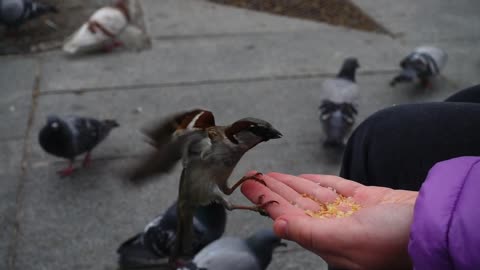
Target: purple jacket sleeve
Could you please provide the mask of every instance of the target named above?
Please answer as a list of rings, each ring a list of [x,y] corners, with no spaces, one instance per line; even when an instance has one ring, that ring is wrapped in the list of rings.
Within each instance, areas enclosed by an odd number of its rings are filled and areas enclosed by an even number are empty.
[[[416,270],[432,269],[441,270],[447,269],[466,270],[480,270],[480,157],[461,157],[437,163],[430,171],[421,189],[415,205],[414,218],[410,233],[409,252]]]

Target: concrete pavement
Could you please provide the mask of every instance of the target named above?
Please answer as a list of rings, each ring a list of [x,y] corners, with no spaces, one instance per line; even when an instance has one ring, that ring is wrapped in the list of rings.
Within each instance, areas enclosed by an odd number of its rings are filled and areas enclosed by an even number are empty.
[[[152,41],[152,49],[140,52],[118,52],[81,58],[67,58],[59,51],[33,55],[0,57],[0,129],[0,154],[0,269],[18,270],[43,269],[116,269],[115,249],[126,238],[142,229],[149,220],[166,208],[175,198],[179,174],[179,168],[161,180],[140,188],[130,186],[121,179],[122,172],[147,149],[137,129],[148,121],[176,111],[198,106],[212,109],[219,123],[228,123],[242,117],[251,115],[268,120],[285,135],[283,139],[266,143],[247,153],[234,172],[231,182],[251,169],[267,172],[272,170],[295,174],[308,172],[334,174],[338,172],[340,157],[323,150],[321,146],[322,133],[319,125],[317,108],[322,98],[319,91],[322,80],[336,73],[344,57],[357,56],[362,66],[358,78],[362,93],[358,123],[376,110],[396,104],[441,100],[455,91],[478,82],[479,62],[477,48],[480,4],[468,0],[456,1],[454,6],[447,0],[426,1],[360,0],[354,1],[394,33],[402,33],[395,38],[316,23],[216,5],[202,0],[138,0],[144,15],[145,26]],[[38,147],[37,134],[48,113],[89,115],[115,118],[122,124],[94,153],[94,161],[91,168],[79,172],[69,179],[59,179],[54,172],[67,164],[63,161],[47,155]],[[444,76],[435,83],[435,90],[423,91],[409,87],[388,88],[388,82],[396,69],[399,60],[415,46],[432,42],[447,50],[450,56]],[[269,269],[327,269],[320,258],[293,244],[288,249],[277,254]],[[261,226],[269,226],[272,221],[249,213],[236,212],[229,215],[227,234],[244,236]],[[237,191],[232,198],[236,201],[248,203]],[[427,7],[431,16],[418,16]],[[137,107],[143,108],[141,113],[134,112]]]

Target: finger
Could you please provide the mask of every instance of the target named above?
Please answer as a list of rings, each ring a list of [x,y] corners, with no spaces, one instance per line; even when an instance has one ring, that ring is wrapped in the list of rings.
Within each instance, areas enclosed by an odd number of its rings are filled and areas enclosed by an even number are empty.
[[[356,189],[363,186],[359,183],[339,177],[330,175],[310,174],[303,174],[298,176],[301,178],[304,178],[319,184],[324,187],[330,187],[335,189],[338,193],[343,195],[349,197],[354,195]]]
[[[273,178],[288,186],[296,192],[300,194],[304,194],[308,196],[317,200],[317,202],[326,203],[335,201],[338,196],[336,192],[330,189],[321,186],[317,183],[303,178],[286,174],[276,173],[269,173],[268,176]]]
[[[246,176],[252,176],[258,173],[259,173],[259,172],[255,170],[250,170],[252,171],[248,171],[245,175]]]
[[[268,188],[282,197],[293,205],[299,207],[303,209],[309,209],[307,210],[317,211],[321,209],[322,207],[318,202],[311,199],[301,194],[305,193],[300,193],[287,185],[270,176],[271,173],[268,174],[264,175],[262,179],[266,180],[266,184],[268,181]]]
[[[263,195],[263,202],[274,201],[279,203],[274,203],[268,204],[265,208],[271,218],[275,219],[279,216],[287,214],[301,214],[305,215],[304,210],[294,206],[291,204],[281,196],[274,192],[264,185],[254,181],[248,180],[242,185],[241,190],[244,195],[251,201],[257,205],[259,197]]]

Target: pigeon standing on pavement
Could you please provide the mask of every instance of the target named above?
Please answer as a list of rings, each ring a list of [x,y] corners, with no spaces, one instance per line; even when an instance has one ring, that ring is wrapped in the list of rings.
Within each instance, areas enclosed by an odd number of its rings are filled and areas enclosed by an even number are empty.
[[[356,71],[359,66],[357,58],[346,58],[339,72],[335,78],[325,80],[322,85],[322,89],[324,98],[320,107],[320,119],[322,126],[327,138],[324,143],[324,146],[340,147],[344,145],[345,139],[353,126],[357,112],[356,104],[359,97],[359,89],[355,79]]]
[[[9,31],[14,30],[26,22],[47,13],[57,13],[58,11],[56,7],[54,6],[42,3],[32,0],[0,0],[0,23],[6,26]]]
[[[116,0],[114,4],[115,5],[103,7],[95,12],[76,32],[67,39],[62,49],[69,54],[77,54],[97,51],[99,50],[110,51],[115,48],[124,45],[122,41],[119,38],[124,32],[137,34],[142,31],[131,31],[127,28],[137,28],[130,24],[130,14],[126,0]],[[128,39],[127,37],[123,37],[124,39]]]
[[[430,46],[420,46],[407,56],[399,63],[402,70],[400,74],[393,78],[390,84],[393,88],[397,83],[408,82],[419,82],[423,88],[432,88],[431,79],[439,75],[441,71],[446,65],[448,58],[446,52],[436,47]]]
[[[56,156],[68,159],[70,163],[67,168],[58,172],[62,176],[68,176],[72,174],[74,170],[73,165],[76,156],[86,153],[83,163],[84,168],[90,163],[90,154],[93,149],[108,136],[111,130],[120,125],[114,120],[100,120],[89,118],[74,116],[58,117],[60,116],[48,116],[46,125],[40,130],[39,137],[39,142],[42,148],[47,152]]]
[[[164,214],[158,217],[147,225],[143,232],[134,236],[122,244],[117,251],[119,255],[119,263],[122,268],[142,268],[160,266],[164,266],[168,263],[168,259],[173,250],[176,236],[177,220],[177,205],[175,202]],[[221,237],[224,232],[226,223],[226,212],[223,205],[214,202],[210,205],[198,207],[194,215],[193,224],[193,245],[192,249],[195,254],[207,245]]]
[[[203,269],[214,270],[265,270],[271,262],[274,249],[280,246],[286,246],[286,244],[281,242],[281,239],[277,237],[271,229],[261,229],[251,236],[245,239],[230,237],[223,237],[219,239],[207,246],[195,255],[194,259],[189,263],[176,270],[199,270]]]

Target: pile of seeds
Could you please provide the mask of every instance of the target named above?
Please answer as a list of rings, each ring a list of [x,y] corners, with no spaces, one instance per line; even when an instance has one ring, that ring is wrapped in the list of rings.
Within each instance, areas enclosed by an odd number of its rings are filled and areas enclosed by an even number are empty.
[[[304,197],[307,197],[319,203],[322,209],[315,211],[309,210],[305,210],[305,212],[308,216],[318,218],[339,218],[346,217],[350,216],[361,208],[361,205],[357,203],[350,197],[346,197],[340,194],[335,201],[330,203],[321,203],[315,198],[307,194],[303,194]]]

